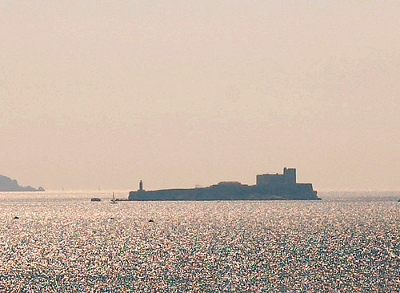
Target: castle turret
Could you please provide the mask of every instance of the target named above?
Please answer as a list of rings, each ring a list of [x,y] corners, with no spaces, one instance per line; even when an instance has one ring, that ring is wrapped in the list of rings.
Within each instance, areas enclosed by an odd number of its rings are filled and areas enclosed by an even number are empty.
[[[294,168],[284,168],[283,173],[283,174],[285,178],[286,183],[292,184],[296,184],[296,169]]]

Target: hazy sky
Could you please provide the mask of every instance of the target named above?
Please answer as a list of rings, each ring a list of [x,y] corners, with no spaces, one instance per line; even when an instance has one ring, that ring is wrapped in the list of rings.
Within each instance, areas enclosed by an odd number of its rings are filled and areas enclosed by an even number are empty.
[[[256,174],[282,172],[283,167],[298,167],[298,181],[312,182],[316,190],[371,189],[400,189],[400,1],[341,1],[234,0],[190,1],[91,1],[0,1],[0,174],[15,178],[23,185],[42,186],[48,189],[137,189],[138,180],[143,179],[146,189],[205,186],[224,180],[236,180],[250,184],[254,183]]]

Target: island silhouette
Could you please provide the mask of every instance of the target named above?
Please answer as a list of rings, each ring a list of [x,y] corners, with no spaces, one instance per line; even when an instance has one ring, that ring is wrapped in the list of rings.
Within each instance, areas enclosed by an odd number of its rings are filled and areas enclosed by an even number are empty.
[[[257,175],[256,180],[256,185],[246,185],[239,182],[228,182],[224,181],[214,185],[204,188],[182,189],[169,189],[150,191],[144,190],[142,181],[140,181],[138,191],[130,191],[129,196],[127,200],[132,201],[201,201],[224,200],[320,200],[320,199],[310,183],[296,183],[296,168],[284,168],[283,174],[267,174]]]
[[[37,189],[34,188],[30,186],[20,186],[17,181],[17,180],[11,178],[3,175],[0,175],[0,191],[46,191],[41,187],[40,187]]]

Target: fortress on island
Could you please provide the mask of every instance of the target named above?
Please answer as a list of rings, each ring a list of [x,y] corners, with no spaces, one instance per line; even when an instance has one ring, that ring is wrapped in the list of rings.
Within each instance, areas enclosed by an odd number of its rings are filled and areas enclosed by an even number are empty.
[[[283,174],[265,174],[256,176],[256,185],[248,185],[230,181],[226,182],[222,182],[208,187],[187,189],[167,189],[152,191],[147,191],[143,189],[143,182],[140,181],[138,190],[129,192],[128,201],[201,201],[224,200],[321,200],[317,196],[317,192],[313,190],[312,184],[308,183],[296,183],[296,169],[292,168],[284,168]]]

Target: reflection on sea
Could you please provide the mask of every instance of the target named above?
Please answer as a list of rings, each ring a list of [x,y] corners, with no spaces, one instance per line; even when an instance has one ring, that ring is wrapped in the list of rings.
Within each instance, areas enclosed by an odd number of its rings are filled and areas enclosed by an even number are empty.
[[[160,292],[304,292],[364,292],[369,291],[392,292],[400,288],[400,203],[390,200],[334,200],[334,193],[327,195],[326,201],[204,202],[120,202],[112,206],[109,200],[90,202],[91,197],[110,198],[109,194],[91,193],[62,193],[56,194],[47,192],[36,197],[31,194],[1,194],[0,217],[0,291],[17,292],[125,292],[129,291]]]

